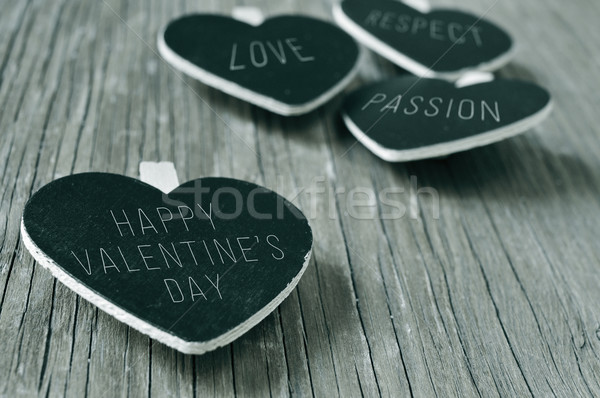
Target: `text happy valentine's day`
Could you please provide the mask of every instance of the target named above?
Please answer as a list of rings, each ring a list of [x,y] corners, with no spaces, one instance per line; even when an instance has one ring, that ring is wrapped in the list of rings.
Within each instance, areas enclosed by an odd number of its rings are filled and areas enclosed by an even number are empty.
[[[107,211],[107,220],[118,233],[122,240],[113,246],[70,251],[73,257],[89,276],[100,274],[115,276],[119,274],[144,273],[162,270],[167,272],[171,269],[189,269],[194,276],[188,275],[185,279],[163,278],[164,287],[173,303],[201,300],[208,300],[207,294],[216,294],[221,300],[223,292],[219,284],[221,276],[237,263],[249,263],[258,262],[257,252],[261,247],[267,249],[259,251],[279,262],[286,257],[279,244],[279,236],[272,234],[231,236],[223,238],[193,236],[194,223],[203,223],[203,231],[217,232],[220,224],[215,216],[212,203],[206,208],[197,203],[195,208],[184,205],[173,207],[155,207],[147,209],[126,210],[122,209]],[[158,235],[163,242],[152,244],[141,244],[131,243],[134,239]],[[190,239],[169,241],[168,237],[174,230],[180,238],[183,231],[188,234]]]

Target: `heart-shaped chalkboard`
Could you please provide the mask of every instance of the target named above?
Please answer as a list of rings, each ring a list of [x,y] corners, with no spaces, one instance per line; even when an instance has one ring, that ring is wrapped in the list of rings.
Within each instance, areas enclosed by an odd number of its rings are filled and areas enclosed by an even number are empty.
[[[41,188],[29,201],[24,210],[21,229],[24,243],[36,260],[67,286],[103,310],[136,329],[182,352],[199,354],[231,342],[267,316],[296,286],[308,263],[312,246],[312,232],[307,220],[297,208],[276,193],[248,182],[225,178],[205,178],[189,181],[167,194],[136,179],[105,173],[82,173],[58,179]]]
[[[342,106],[342,116],[347,126],[357,139],[378,156],[387,161],[407,161],[440,156],[492,143],[521,133],[538,123],[549,114],[551,107],[551,98],[548,92],[535,84],[521,81],[500,79],[459,88],[444,80],[418,78],[414,76],[404,76],[362,87],[348,95]]]
[[[328,101],[348,84],[356,72],[359,55],[359,47],[351,37],[336,26],[320,20],[304,16],[280,16],[268,19],[258,26],[253,26],[226,16],[206,14],[184,16],[169,23],[158,37],[159,53],[174,67],[210,86],[276,113],[284,115],[296,115],[308,112]]]
[[[365,45],[410,72],[423,77],[434,77],[455,80],[468,70],[489,71],[495,70],[508,62],[513,52],[512,38],[503,30],[488,21],[470,14],[453,10],[439,9],[423,13],[399,1],[393,0],[345,0],[334,6],[334,16],[337,23]]]

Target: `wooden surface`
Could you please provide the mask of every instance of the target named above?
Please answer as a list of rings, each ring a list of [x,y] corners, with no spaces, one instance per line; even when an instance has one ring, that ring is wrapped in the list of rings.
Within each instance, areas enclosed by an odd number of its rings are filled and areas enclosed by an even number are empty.
[[[0,249],[0,396],[199,396],[380,396],[600,396],[600,158],[599,97],[600,87],[600,3],[593,1],[441,0],[434,4],[457,5],[504,25],[514,36],[519,47],[515,60],[498,74],[535,81],[548,88],[555,97],[555,111],[542,125],[520,137],[439,160],[402,164],[385,164],[355,141],[338,119],[339,98],[307,116],[285,119],[248,105],[175,73],[156,55],[155,40],[158,29],[172,17],[195,10],[230,11],[235,1],[132,1],[3,0],[0,15]],[[198,357],[179,354],[127,327],[76,296],[31,259],[19,239],[20,214],[27,197],[49,181],[71,173],[95,170],[137,176],[139,161],[174,161],[182,181],[200,176],[217,175],[247,179],[273,188],[298,204],[310,216],[316,240],[313,260],[296,291],[271,315],[232,345]],[[265,1],[242,2],[260,6],[266,13],[299,12],[330,19],[330,1]],[[368,54],[356,85],[401,72],[378,57]],[[404,189],[391,197],[403,206],[401,217],[380,200],[359,209],[349,207],[349,197],[368,205],[367,195],[355,194],[356,190],[378,192]]]

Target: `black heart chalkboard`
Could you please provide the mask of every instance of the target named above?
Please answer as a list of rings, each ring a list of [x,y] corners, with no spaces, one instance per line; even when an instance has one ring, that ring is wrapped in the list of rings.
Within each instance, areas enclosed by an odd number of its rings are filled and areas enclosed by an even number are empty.
[[[532,83],[501,79],[460,88],[444,80],[434,79],[421,79],[414,76],[405,76],[380,82],[360,88],[347,96],[342,107],[342,116],[350,131],[375,154],[387,161],[406,161],[441,156],[488,144],[519,134],[538,123],[549,114],[551,107],[551,97],[546,90]]]
[[[334,6],[334,15],[336,22],[356,38],[374,51],[414,74],[424,77],[434,77],[455,80],[468,70],[491,71],[503,66],[511,58],[513,46],[511,37],[504,31],[495,25],[483,19],[467,13],[453,10],[439,9],[423,13],[399,1],[393,0],[346,0]]]
[[[136,179],[105,173],[84,173],[58,179],[41,188],[27,203],[22,217],[22,236],[25,244],[38,262],[74,291],[111,315],[157,340],[186,353],[202,353],[231,342],[269,314],[296,286],[308,263],[312,245],[311,229],[306,219],[296,207],[272,191],[248,182],[224,178],[204,178],[190,181],[166,194]]]
[[[158,38],[159,53],[177,69],[207,84],[234,96],[282,115],[294,115],[309,112],[330,99],[348,84],[356,71],[359,52],[357,43],[342,30],[329,23],[305,16],[280,16],[269,19],[256,27],[225,16],[205,14],[184,16],[169,23]]]

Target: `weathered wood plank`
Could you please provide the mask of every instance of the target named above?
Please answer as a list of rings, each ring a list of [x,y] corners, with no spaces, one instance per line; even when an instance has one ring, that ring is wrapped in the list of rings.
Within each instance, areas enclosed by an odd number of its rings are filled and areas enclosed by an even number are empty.
[[[600,198],[598,104],[600,100],[600,59],[597,55],[599,4],[582,0],[567,7],[558,0],[543,3],[439,0],[438,5],[459,6],[498,22],[511,31],[520,46],[515,61],[498,73],[503,77],[531,79],[549,88],[556,102],[552,117],[526,135],[440,160],[391,165],[379,160],[353,139],[338,119],[339,98],[309,115],[285,119],[221,94],[174,71],[156,54],[155,37],[160,27],[180,13],[206,10],[228,13],[236,4],[259,5],[267,15],[293,11],[329,19],[331,1],[229,1],[194,2],[132,1],[80,2],[32,0],[4,2],[0,16],[0,179],[0,396],[358,396],[529,396],[600,396],[599,272]],[[136,176],[140,160],[175,162],[181,181],[205,175],[219,175],[251,180],[282,192],[308,214],[316,237],[313,260],[297,289],[273,314],[233,344],[202,356],[185,356],[145,337],[80,299],[34,262],[19,241],[20,212],[30,194],[52,179],[75,172],[100,170]],[[403,72],[377,56],[367,53],[355,86]],[[364,205],[352,208],[352,199]]]

